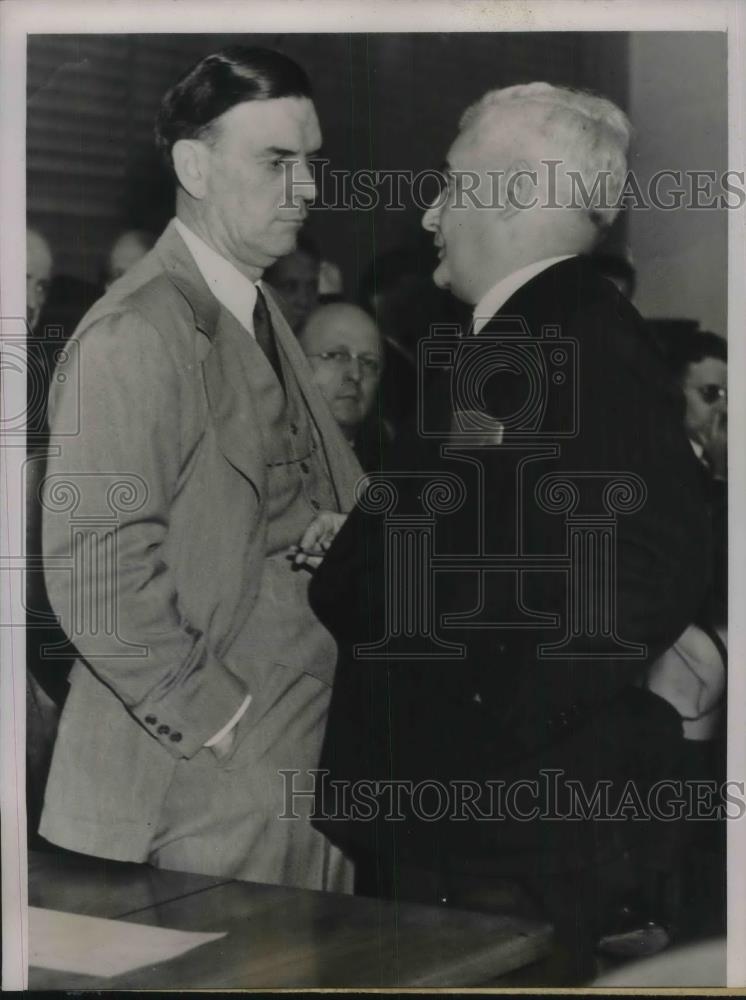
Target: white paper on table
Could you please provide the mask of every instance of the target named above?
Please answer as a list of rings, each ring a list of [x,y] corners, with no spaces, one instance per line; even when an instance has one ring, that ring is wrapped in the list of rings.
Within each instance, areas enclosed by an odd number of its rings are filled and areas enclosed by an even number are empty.
[[[29,965],[42,968],[101,977],[112,977],[144,966],[169,960],[205,943],[224,937],[226,932],[187,932],[128,922],[80,915],[29,906]]]

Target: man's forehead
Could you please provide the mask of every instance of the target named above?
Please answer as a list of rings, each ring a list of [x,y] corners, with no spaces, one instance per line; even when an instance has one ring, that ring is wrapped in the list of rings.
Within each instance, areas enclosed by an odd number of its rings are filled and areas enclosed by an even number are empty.
[[[30,234],[27,238],[27,268],[33,268],[38,274],[43,275],[50,272],[52,267],[52,255],[45,241],[34,234]]]
[[[337,308],[333,306],[328,307],[328,311],[320,311],[307,326],[307,337],[319,340],[326,340],[335,339],[343,343],[351,337],[366,337],[370,342],[372,347],[377,346],[379,335],[378,330],[374,322],[364,311],[345,307],[341,305]]]
[[[511,156],[517,152],[519,146],[525,146],[527,135],[531,131],[526,120],[521,118],[517,108],[499,108],[495,107],[485,111],[456,137],[448,153],[448,165],[465,168],[464,161],[469,160],[475,168],[482,166],[497,166],[495,161]]]
[[[321,144],[321,132],[314,105],[310,99],[305,97],[284,97],[275,99],[243,102],[230,109],[221,116],[220,122],[225,135],[247,142],[253,149],[302,150],[313,150]]]
[[[690,373],[695,379],[699,378],[712,381],[721,379],[725,381],[727,374],[727,363],[721,359],[710,356],[693,363],[690,367]]]

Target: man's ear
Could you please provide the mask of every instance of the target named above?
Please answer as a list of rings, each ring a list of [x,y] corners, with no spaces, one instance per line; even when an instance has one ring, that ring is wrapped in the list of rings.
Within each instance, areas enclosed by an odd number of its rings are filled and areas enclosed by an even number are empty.
[[[205,197],[209,170],[209,151],[205,143],[194,139],[181,139],[176,141],[172,148],[172,158],[175,172],[180,185],[194,198],[200,200]]]
[[[505,173],[505,179],[504,218],[511,218],[519,212],[524,211],[539,204],[539,191],[538,174],[528,161],[519,159],[512,162]]]

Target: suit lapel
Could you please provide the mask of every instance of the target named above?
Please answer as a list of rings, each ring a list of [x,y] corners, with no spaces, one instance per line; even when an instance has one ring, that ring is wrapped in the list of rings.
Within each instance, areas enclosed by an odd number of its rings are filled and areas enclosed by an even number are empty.
[[[191,254],[172,222],[154,248],[161,259],[165,272],[191,306],[197,327],[210,341],[211,347],[202,364],[208,404],[213,415],[219,445],[226,459],[249,480],[260,498],[266,497],[266,462],[259,430],[260,418],[248,387],[246,339],[250,335],[227,310],[221,306],[210,291]],[[352,450],[342,435],[323,398],[313,383],[305,356],[266,284],[263,288],[279,346],[294,374],[305,402],[320,435],[340,509],[347,512],[354,504],[354,488],[363,473]]]
[[[204,383],[220,449],[227,461],[249,480],[260,498],[266,495],[266,467],[259,428],[259,421],[245,371],[245,338],[249,336],[229,311],[222,307],[209,289],[191,254],[172,222],[155,246],[167,275],[192,308],[196,327],[209,339],[211,346],[202,363]]]
[[[260,499],[266,498],[266,461],[263,450],[259,419],[246,370],[245,339],[250,335],[227,310],[221,308],[211,349],[203,362],[203,372],[209,405],[214,418],[219,446],[226,459],[252,483]]]

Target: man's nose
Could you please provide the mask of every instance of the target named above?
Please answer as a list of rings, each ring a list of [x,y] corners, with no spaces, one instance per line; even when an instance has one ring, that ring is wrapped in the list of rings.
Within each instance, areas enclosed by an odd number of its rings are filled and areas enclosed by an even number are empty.
[[[354,357],[350,357],[348,364],[347,362],[346,373],[348,378],[355,382],[360,382],[362,376],[360,360]]]
[[[307,161],[303,160],[298,160],[293,164],[292,179],[292,186],[294,199],[299,198],[311,203],[317,197],[317,190],[313,173],[311,168]]]
[[[439,195],[424,212],[422,220],[422,226],[426,231],[435,232],[439,229],[439,219],[443,203],[443,196]]]

